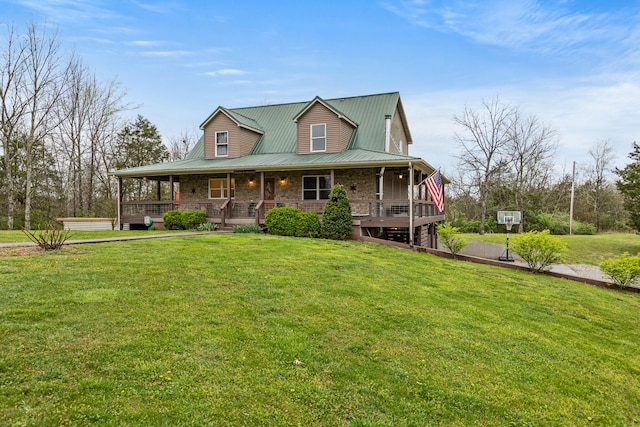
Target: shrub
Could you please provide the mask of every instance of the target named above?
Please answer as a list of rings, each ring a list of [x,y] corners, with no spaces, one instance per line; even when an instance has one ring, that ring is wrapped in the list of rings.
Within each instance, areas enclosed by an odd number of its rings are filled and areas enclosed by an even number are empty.
[[[199,231],[215,231],[217,228],[217,224],[214,223],[204,222],[200,224],[197,229]]]
[[[262,233],[262,228],[259,226],[255,224],[248,224],[246,225],[237,225],[233,227],[233,232],[236,233]]]
[[[318,216],[315,212],[301,212],[299,217],[298,226],[296,230],[296,237],[309,237],[313,238],[318,237],[321,229],[321,225]]]
[[[341,184],[336,184],[329,195],[329,198],[324,207],[320,233],[322,237],[337,240],[344,240],[350,236],[352,232],[352,225],[353,223],[350,204],[347,195],[346,191]]]
[[[298,223],[300,220],[300,212],[298,209],[291,207],[277,207],[268,211],[265,216],[265,224],[270,234],[286,236],[295,236],[298,228]]]
[[[547,213],[535,212],[528,215],[527,227],[529,231],[538,231],[549,230],[552,235],[565,235],[569,234],[569,214],[553,214]],[[594,225],[580,221],[574,220],[572,225],[573,227],[573,234],[588,235],[595,234],[596,230]]]
[[[191,210],[193,211],[185,210],[184,211],[178,210],[172,210],[164,213],[163,218],[164,227],[167,229],[177,229],[188,230],[197,228],[201,224],[206,223],[206,216],[205,212],[198,210]]]
[[[626,252],[622,254],[622,255],[610,258],[603,261],[599,265],[602,272],[613,280],[617,284],[624,287],[635,282],[640,276],[640,255],[631,256]]]
[[[458,228],[453,226],[451,223],[445,223],[437,226],[437,233],[439,237],[442,241],[445,247],[447,247],[451,253],[455,256],[466,246],[468,242],[463,238],[458,235]]]
[[[559,238],[550,235],[549,229],[541,231],[531,231],[515,235],[512,240],[512,249],[526,261],[530,270],[535,273],[546,270],[550,265],[562,259],[562,254],[566,249],[566,244],[562,242]]]
[[[71,231],[62,229],[56,226],[52,223],[47,223],[43,230],[32,232],[25,229],[21,230],[28,236],[30,240],[37,244],[43,251],[60,249],[71,235]]]
[[[164,213],[163,216],[163,223],[165,228],[169,230],[176,229],[180,229],[182,226],[182,216],[181,211],[177,210],[172,210]]]
[[[589,223],[585,223],[580,221],[575,221],[574,219],[573,226],[573,234],[580,235],[592,235],[596,234],[596,229],[595,225]]]
[[[199,210],[185,210],[181,211],[182,215],[182,229],[189,230],[196,229],[199,225],[207,222],[206,217],[206,212]]]

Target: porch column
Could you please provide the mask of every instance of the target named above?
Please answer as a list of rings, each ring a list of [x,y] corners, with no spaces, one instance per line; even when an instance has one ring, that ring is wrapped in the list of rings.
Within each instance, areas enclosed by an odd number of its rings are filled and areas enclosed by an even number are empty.
[[[122,184],[123,182],[122,177],[118,177],[118,190],[117,207],[118,225],[118,229],[121,230],[123,229],[122,219],[123,213],[123,209],[122,205],[123,199]]]
[[[412,248],[414,245],[414,205],[413,201],[414,197],[414,178],[413,174],[414,170],[411,162],[409,162],[409,223],[409,244]]]
[[[331,169],[330,172],[330,186],[332,190],[335,184],[335,176],[334,169]]]
[[[157,199],[155,200],[160,201],[161,199],[161,181],[159,178],[157,181]]]
[[[173,175],[171,175],[169,176],[170,194],[170,201],[172,201],[172,203],[175,199],[174,188],[174,184]]]

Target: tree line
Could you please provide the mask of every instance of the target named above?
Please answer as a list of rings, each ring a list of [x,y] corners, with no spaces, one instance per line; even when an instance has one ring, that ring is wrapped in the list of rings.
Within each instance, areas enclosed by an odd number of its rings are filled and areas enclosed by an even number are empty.
[[[497,96],[489,100],[483,100],[480,109],[465,107],[463,112],[453,118],[457,131],[454,137],[459,147],[457,172],[451,177],[452,182],[447,191],[447,219],[464,230],[482,233],[497,230],[496,217],[497,211],[522,211],[523,219],[520,229],[553,228],[556,221],[564,226],[558,226],[558,233],[567,232],[570,212],[577,223],[583,225],[581,232],[597,232],[605,230],[626,230],[640,227],[640,214],[635,222],[633,210],[640,210],[629,201],[630,191],[640,184],[637,180],[630,183],[628,177],[633,175],[613,168],[615,157],[613,149],[608,140],[595,140],[588,151],[590,161],[577,165],[577,174],[572,171],[559,171],[553,159],[560,141],[557,132],[535,115],[527,115],[519,108],[503,101]],[[635,142],[636,157],[630,167],[640,168],[640,153]],[[572,190],[574,195],[572,213],[571,208]]]
[[[181,142],[174,137],[169,148],[164,144],[155,126],[139,114],[133,122],[124,118],[134,107],[126,101],[126,92],[116,80],[101,81],[76,53],[63,51],[57,32],[32,21],[23,31],[15,25],[3,25],[4,34],[0,43],[0,188],[0,229],[40,228],[44,223],[61,216],[114,216],[116,212],[117,184],[108,174],[110,170],[144,165],[169,159],[183,158],[193,140],[190,134],[184,134]],[[142,195],[150,183],[136,183],[137,188],[127,188],[128,192]]]

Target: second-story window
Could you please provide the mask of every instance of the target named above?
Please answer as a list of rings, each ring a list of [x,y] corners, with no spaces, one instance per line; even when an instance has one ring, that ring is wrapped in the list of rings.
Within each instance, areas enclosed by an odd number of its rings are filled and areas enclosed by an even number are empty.
[[[323,124],[311,124],[311,152],[322,152],[326,151],[326,124],[322,123]]]
[[[216,145],[216,157],[224,157],[228,156],[228,131],[220,131],[215,133]]]

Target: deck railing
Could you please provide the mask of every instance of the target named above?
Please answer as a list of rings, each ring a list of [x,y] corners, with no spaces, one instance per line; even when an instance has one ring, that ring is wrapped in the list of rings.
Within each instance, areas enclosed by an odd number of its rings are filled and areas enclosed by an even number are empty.
[[[326,200],[273,200],[251,201],[223,200],[216,201],[204,200],[196,200],[192,201],[179,201],[124,202],[122,206],[123,217],[142,217],[146,216],[161,217],[164,212],[175,209],[186,210],[201,210],[205,212],[207,217],[228,219],[233,218],[255,219],[259,222],[264,218],[264,214],[274,207],[294,207],[304,212],[322,213]],[[354,216],[361,217],[381,218],[388,217],[409,217],[409,200],[356,200],[350,202]],[[414,217],[425,217],[440,215],[433,203],[424,201],[413,201]]]

